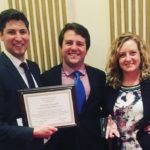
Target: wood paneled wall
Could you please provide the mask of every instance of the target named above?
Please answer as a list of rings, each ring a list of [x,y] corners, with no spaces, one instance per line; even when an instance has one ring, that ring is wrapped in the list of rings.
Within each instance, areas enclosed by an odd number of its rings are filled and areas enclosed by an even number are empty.
[[[150,1],[148,0],[109,0],[110,21],[110,27],[111,41],[112,41],[120,34],[126,32],[131,32],[135,33],[139,35],[146,41],[149,46],[150,44]]]

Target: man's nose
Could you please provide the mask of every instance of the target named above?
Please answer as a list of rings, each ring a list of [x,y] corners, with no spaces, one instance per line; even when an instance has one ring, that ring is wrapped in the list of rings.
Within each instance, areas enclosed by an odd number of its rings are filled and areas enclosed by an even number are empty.
[[[22,39],[22,37],[20,33],[16,33],[15,40],[17,41],[21,41]]]
[[[73,50],[76,49],[77,49],[77,44],[75,43],[73,43],[71,47]]]

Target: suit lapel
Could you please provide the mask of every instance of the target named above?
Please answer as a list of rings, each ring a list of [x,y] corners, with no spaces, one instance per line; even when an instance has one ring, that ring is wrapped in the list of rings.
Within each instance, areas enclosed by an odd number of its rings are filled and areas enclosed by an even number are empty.
[[[109,100],[109,102],[107,101],[108,104],[105,105],[108,105],[109,108],[107,109],[111,111],[109,113],[113,114],[113,109],[115,104],[119,93],[119,88],[116,89],[114,89],[111,87],[111,89],[109,89],[109,93],[108,93],[109,99],[108,100]],[[106,91],[107,92],[107,91]],[[107,93],[106,94],[107,94]]]
[[[87,103],[90,102],[88,100],[92,98],[90,98],[92,95],[91,96],[91,92],[92,94],[94,89],[93,88],[95,84],[95,79],[93,77],[92,72],[88,66],[86,66],[86,69],[89,80],[91,90],[90,93],[89,98],[88,98]]]
[[[61,64],[59,65],[58,65],[57,69],[55,71],[55,81],[56,85],[62,85],[62,78],[61,74],[62,68],[62,64]]]
[[[145,80],[142,84],[141,82],[141,92],[143,104],[144,114],[145,117],[147,113],[148,114],[150,114],[149,111],[150,101],[150,82],[148,79],[146,82]],[[150,117],[150,115],[149,115],[149,119]]]
[[[95,82],[96,81],[92,79],[94,79],[92,74],[92,70],[89,70],[91,69],[87,66],[85,66],[86,68],[87,73],[89,80],[89,82],[91,90],[88,98],[84,106],[81,114],[83,114],[86,110],[88,108],[88,104],[89,106],[92,99],[91,96],[92,98],[92,94],[90,94],[94,92],[92,91],[95,89],[93,89]]]
[[[14,78],[13,79],[20,89],[24,88],[28,88],[27,87],[21,76],[18,72],[14,65],[13,64],[7,56],[3,53],[1,53],[0,57],[1,61],[8,71],[9,75],[10,73],[10,78]]]
[[[38,68],[36,68],[36,66],[28,60],[27,60],[27,64],[28,64],[29,68],[39,88],[41,86],[41,82],[40,82],[40,70],[38,70]],[[39,71],[39,72],[38,72]]]

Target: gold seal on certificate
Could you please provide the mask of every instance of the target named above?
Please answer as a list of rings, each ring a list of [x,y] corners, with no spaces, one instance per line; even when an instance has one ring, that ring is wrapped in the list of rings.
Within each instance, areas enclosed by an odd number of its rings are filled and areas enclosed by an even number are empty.
[[[23,122],[23,125],[26,126],[33,127],[40,126],[48,124],[55,127],[62,128],[68,127],[71,126],[76,126],[78,121],[76,109],[75,100],[75,90],[73,85],[68,85],[66,86],[53,86],[38,88],[28,89],[18,90],[18,98],[21,110]]]

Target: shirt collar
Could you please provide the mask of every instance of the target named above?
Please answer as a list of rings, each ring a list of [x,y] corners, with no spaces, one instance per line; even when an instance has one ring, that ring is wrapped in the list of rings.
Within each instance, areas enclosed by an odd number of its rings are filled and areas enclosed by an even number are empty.
[[[18,68],[22,62],[22,61],[20,60],[14,56],[6,50],[6,51],[3,52],[6,54],[6,55],[11,61],[16,68]],[[24,62],[28,63],[27,62],[25,59],[23,62]]]
[[[86,73],[85,64],[84,64],[76,70],[73,69],[64,62],[63,63],[62,65],[63,71],[64,72],[66,76],[70,76],[73,72],[78,71],[82,74],[80,75],[83,75],[83,77]]]

